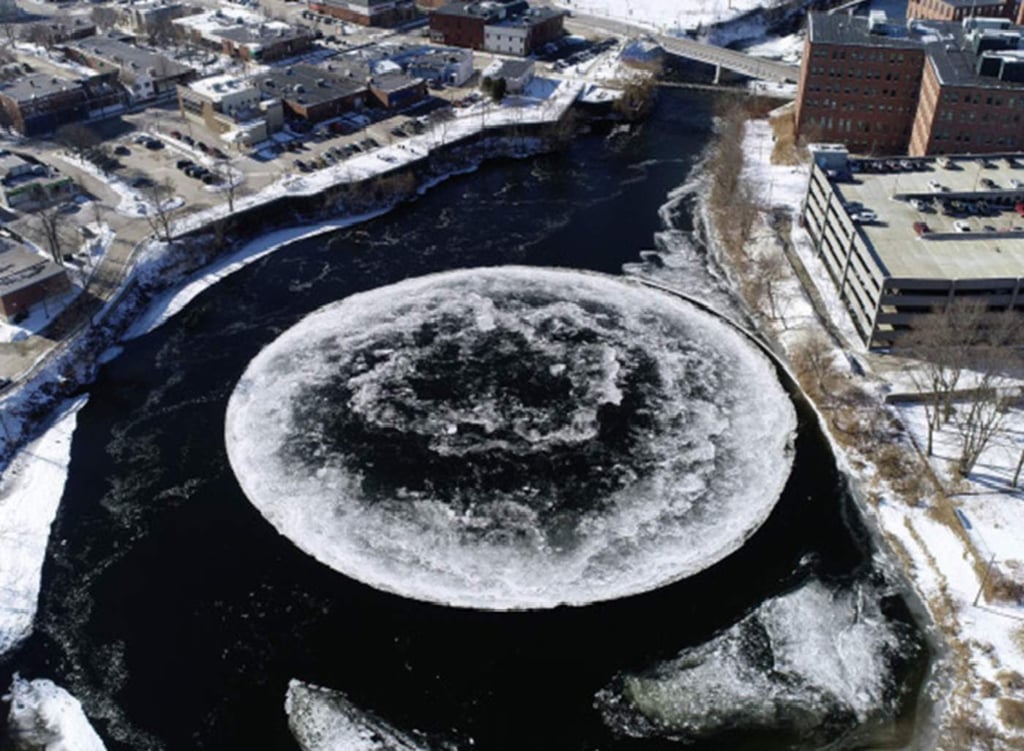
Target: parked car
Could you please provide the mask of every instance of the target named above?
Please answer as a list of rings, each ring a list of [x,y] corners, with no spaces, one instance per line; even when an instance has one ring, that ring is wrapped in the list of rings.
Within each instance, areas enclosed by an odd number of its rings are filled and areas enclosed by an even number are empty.
[[[190,167],[195,166],[195,164],[192,160],[188,159],[179,159],[176,163],[176,168],[183,171]]]
[[[858,212],[852,214],[851,218],[854,222],[863,223],[869,223],[877,221],[877,215],[872,209],[863,209]]]
[[[114,154],[120,156],[126,156],[131,154],[131,150],[127,146],[123,145],[119,145],[114,148]]]
[[[922,221],[918,221],[913,223],[913,230],[918,236],[922,236],[929,233],[930,229],[927,223]]]
[[[178,139],[176,140],[181,140],[182,136],[181,132],[177,130],[171,130],[170,132],[169,130],[169,135],[173,138]]]
[[[145,143],[145,147],[150,150],[159,150],[164,148],[164,144],[161,140],[154,138],[149,138]]]
[[[971,227],[970,223],[966,220],[957,220],[953,222],[953,227],[954,231],[961,233],[971,232]]]

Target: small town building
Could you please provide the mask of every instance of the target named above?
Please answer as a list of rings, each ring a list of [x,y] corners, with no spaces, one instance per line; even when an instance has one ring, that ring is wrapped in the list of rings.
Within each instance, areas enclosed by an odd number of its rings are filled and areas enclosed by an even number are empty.
[[[61,266],[21,246],[2,246],[0,250],[0,317],[9,322],[28,314],[34,306],[45,303],[47,299],[62,295],[70,290],[71,284],[65,269]]]
[[[422,101],[428,95],[426,83],[423,79],[413,77],[400,72],[392,72],[372,76],[368,82],[368,91],[380,105],[390,110],[400,110]]]
[[[0,124],[10,127],[25,136],[41,136],[52,132],[62,125],[83,121],[94,115],[119,107],[125,100],[123,89],[116,83],[116,74],[102,74],[86,79],[72,79],[59,77],[48,73],[21,73],[0,83]]]
[[[0,200],[3,206],[11,210],[31,211],[68,200],[77,192],[77,187],[71,178],[46,165],[30,161],[3,149],[0,153]]]
[[[295,26],[279,21],[269,21],[256,13],[240,10],[216,10],[175,19],[172,23],[180,27],[194,41],[216,51],[242,60],[268,62],[298,55],[310,50],[314,41],[314,33],[303,27]]]
[[[284,109],[280,98],[265,98],[254,81],[228,74],[195,81],[187,86],[178,85],[179,108],[182,116],[205,127],[220,138],[225,145],[237,151],[245,151],[268,139],[282,128],[284,123]]]
[[[985,158],[977,157],[897,160],[885,159],[847,160],[843,146],[811,146],[813,165],[800,219],[864,342],[873,349],[897,345],[925,316],[960,298],[983,301],[993,310],[1024,310],[1024,217],[1015,209],[1024,199],[1024,154]]]
[[[128,4],[121,7],[121,19],[119,25],[135,34],[142,35],[152,34],[161,28],[167,26],[174,20],[189,14],[193,12],[190,7],[181,2],[173,0],[134,0]]]
[[[534,60],[528,59],[522,60],[497,60],[483,71],[483,77],[495,80],[504,79],[507,93],[514,94],[522,93],[533,79],[535,68]]]
[[[97,34],[97,27],[93,22],[80,16],[63,18],[49,19],[28,24],[21,30],[22,38],[39,42],[48,45],[59,44],[68,40],[85,38]]]
[[[256,78],[260,91],[265,98],[280,98],[289,116],[313,123],[317,123],[365,107],[369,94],[366,74],[356,77],[308,64],[296,64],[283,69],[279,68],[270,69]]]
[[[414,20],[417,12],[415,0],[309,0],[309,7],[312,11],[364,26],[383,27],[395,27]]]
[[[451,2],[430,12],[430,38],[445,45],[516,55],[529,55],[564,34],[565,11],[548,7],[530,7],[526,0],[477,0],[473,2]]]
[[[186,83],[195,77],[195,71],[191,68],[156,52],[139,47],[129,41],[129,37],[114,33],[67,41],[62,47],[68,58],[88,66],[102,73],[113,73],[128,92],[132,101],[143,101],[156,98],[173,96],[178,84]]]
[[[454,47],[441,47],[429,45],[400,45],[391,47],[383,46],[378,47],[384,58],[396,63],[408,75],[434,83],[455,86],[463,86],[474,75],[474,50]]]

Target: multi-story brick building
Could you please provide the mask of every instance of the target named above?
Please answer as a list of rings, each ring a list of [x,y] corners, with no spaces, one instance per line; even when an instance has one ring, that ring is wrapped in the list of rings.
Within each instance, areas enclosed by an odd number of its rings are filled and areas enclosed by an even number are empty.
[[[394,27],[415,19],[416,15],[416,5],[414,0],[309,0],[309,7],[312,11],[341,19],[345,21],[365,26],[382,27]]]
[[[906,13],[908,19],[914,19],[949,21],[959,21],[971,17],[998,17],[1013,18],[1016,7],[1014,0],[909,0]]]
[[[874,14],[869,18],[811,13],[796,106],[797,131],[803,139],[841,142],[854,152],[876,154],[992,153],[1020,149],[1024,144],[1020,119],[1024,111],[1024,59],[1022,31],[1007,19],[968,18],[958,23],[935,21],[908,28],[890,25]]]
[[[852,151],[871,153],[898,153],[906,150],[915,116],[917,94],[920,88],[924,51],[919,43],[874,32],[865,18],[840,15],[810,14],[796,110],[798,132],[811,140],[844,142]]]
[[[171,22],[182,30],[188,37],[197,42],[224,54],[247,61],[269,62],[301,54],[311,49],[314,39],[313,33],[304,27],[295,26],[279,21],[268,21],[257,14],[242,10],[216,10],[175,19]]]
[[[482,2],[453,2],[430,12],[430,36],[435,41],[452,46],[526,56],[563,34],[565,11],[547,7],[530,7],[525,0],[490,1]]]
[[[9,321],[16,320],[29,313],[38,302],[45,305],[47,299],[62,295],[71,289],[71,285],[67,273],[63,267],[21,246],[10,247],[3,243],[0,247],[0,318]]]

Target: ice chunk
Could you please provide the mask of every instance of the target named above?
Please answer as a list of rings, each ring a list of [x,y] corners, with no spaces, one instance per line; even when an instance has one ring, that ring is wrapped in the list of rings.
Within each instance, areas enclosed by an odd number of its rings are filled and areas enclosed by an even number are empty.
[[[877,592],[866,595],[862,587],[834,592],[817,580],[793,592],[767,601],[752,614],[707,643],[684,651],[675,659],[658,665],[646,673],[624,676],[598,694],[598,702],[607,723],[626,735],[692,738],[741,729],[772,728],[800,733],[832,734],[893,711],[895,698],[891,659],[902,649],[898,627],[880,614]]]
[[[64,689],[46,679],[25,680],[15,674],[9,694],[3,698],[10,703],[8,732],[15,749],[38,751],[105,751],[105,746],[85,716],[80,702]]]
[[[356,706],[343,693],[295,680],[289,682],[285,705],[290,730],[303,751],[429,751],[428,747],[419,743],[382,720]]]
[[[741,332],[678,297],[635,283],[584,272],[506,267],[440,273],[352,296],[309,315],[254,358],[229,400],[225,440],[233,469],[249,499],[278,530],[318,560],[365,583],[413,598],[466,607],[505,610],[581,604],[647,591],[703,570],[741,546],[771,512],[790,473],[796,413],[769,360]]]

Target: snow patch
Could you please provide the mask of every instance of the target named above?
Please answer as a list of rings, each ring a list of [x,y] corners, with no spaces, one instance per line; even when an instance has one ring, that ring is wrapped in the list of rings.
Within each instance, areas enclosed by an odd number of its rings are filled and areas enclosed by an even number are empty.
[[[16,748],[44,751],[105,751],[105,746],[85,716],[80,702],[63,688],[46,679],[26,680],[15,674],[9,694],[3,698],[11,704],[8,720],[8,733]]]

